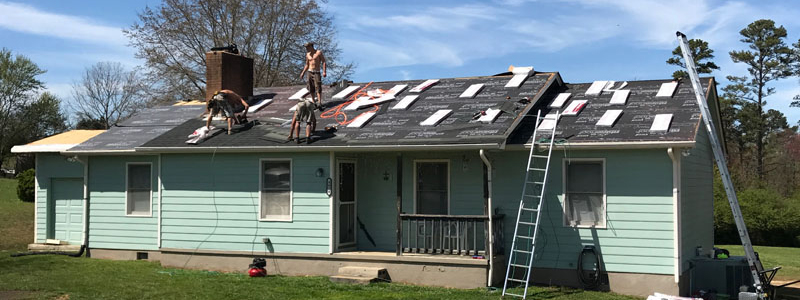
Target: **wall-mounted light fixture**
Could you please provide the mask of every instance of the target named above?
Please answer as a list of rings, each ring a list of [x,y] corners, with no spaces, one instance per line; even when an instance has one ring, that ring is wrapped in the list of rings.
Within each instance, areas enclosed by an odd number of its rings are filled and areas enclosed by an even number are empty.
[[[316,177],[323,177],[324,175],[324,169],[322,168],[318,168],[315,173]]]
[[[384,181],[388,181],[390,179],[390,175],[388,171],[384,171],[383,175],[383,179]]]

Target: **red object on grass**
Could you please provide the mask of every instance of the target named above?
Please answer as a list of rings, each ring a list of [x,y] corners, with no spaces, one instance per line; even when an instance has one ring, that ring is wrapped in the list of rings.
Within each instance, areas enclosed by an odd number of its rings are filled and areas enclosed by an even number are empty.
[[[248,272],[250,277],[265,277],[267,274],[266,270],[263,268],[259,268],[253,267],[255,268],[250,268]]]

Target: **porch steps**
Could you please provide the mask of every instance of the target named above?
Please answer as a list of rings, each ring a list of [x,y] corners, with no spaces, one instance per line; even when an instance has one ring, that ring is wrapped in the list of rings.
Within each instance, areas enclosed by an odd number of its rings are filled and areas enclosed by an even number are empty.
[[[391,280],[386,269],[378,267],[345,266],[338,269],[337,275],[331,276],[329,278],[331,282],[347,283],[354,284],[367,284],[375,282],[391,282]]]
[[[66,241],[55,239],[46,239],[45,242],[45,244],[52,245],[66,245],[69,243]]]
[[[68,245],[64,244],[60,245],[48,244],[28,244],[28,250],[33,252],[56,251],[72,252],[79,251],[81,245]]]

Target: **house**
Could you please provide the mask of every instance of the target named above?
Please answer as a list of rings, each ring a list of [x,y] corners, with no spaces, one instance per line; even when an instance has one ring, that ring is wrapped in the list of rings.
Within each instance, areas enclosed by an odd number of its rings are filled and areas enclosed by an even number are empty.
[[[229,134],[218,134],[194,146],[186,143],[187,135],[204,125],[204,105],[182,105],[153,108],[69,149],[37,153],[37,225],[34,243],[57,237],[72,244],[85,243],[75,235],[63,237],[50,233],[81,223],[91,258],[155,260],[166,266],[243,272],[253,257],[267,257],[269,274],[298,275],[334,275],[341,266],[383,267],[396,282],[466,288],[502,285],[530,148],[537,115],[565,111],[558,123],[532,281],[544,284],[581,286],[575,271],[583,245],[592,245],[599,251],[609,290],[642,296],[653,293],[687,294],[689,259],[698,255],[708,256],[713,245],[712,154],[690,83],[660,80],[566,84],[559,73],[528,71],[480,77],[353,83],[348,91],[392,90],[395,99],[379,104],[348,108],[347,86],[324,87],[323,93],[329,108],[318,114],[317,139],[310,144],[286,142],[294,103],[304,94],[300,86],[253,89],[253,102],[270,102],[249,116],[260,123]],[[64,189],[89,213],[60,221],[44,211],[58,204]],[[704,78],[703,85],[718,124],[716,88],[713,78]],[[54,183],[65,177],[80,178],[63,187]],[[612,121],[602,117],[610,110],[622,110]]]

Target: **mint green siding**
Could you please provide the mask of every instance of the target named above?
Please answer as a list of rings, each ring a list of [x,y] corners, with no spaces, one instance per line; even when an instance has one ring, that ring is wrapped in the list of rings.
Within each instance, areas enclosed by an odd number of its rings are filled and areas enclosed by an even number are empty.
[[[157,250],[158,185],[158,156],[150,155],[148,156],[94,156],[89,158],[89,184],[90,206],[89,245],[93,248],[138,250]],[[127,163],[146,162],[151,163],[152,209],[152,216],[126,216],[126,183]]]
[[[395,251],[396,245],[397,212],[396,208],[397,198],[397,153],[336,153],[337,158],[357,158],[358,216],[377,245],[375,247],[370,243],[362,229],[358,229],[358,249],[366,251]],[[414,163],[419,160],[443,160],[449,162],[450,190],[450,214],[459,215],[484,215],[483,164],[477,151],[468,151],[402,152],[403,176],[403,190],[402,211],[406,213],[415,213],[414,196]],[[388,175],[388,180],[384,180],[384,175]]]
[[[540,237],[537,243],[537,267],[575,269],[578,255],[584,245],[593,245],[599,249],[606,270],[612,272],[627,272],[665,274],[673,274],[672,162],[664,149],[650,150],[616,150],[594,151],[567,150],[566,155],[570,158],[604,158],[606,172],[607,228],[575,228],[564,225],[563,198],[563,167],[564,151],[554,151],[542,218]],[[527,158],[527,151],[489,152],[494,168],[493,202],[506,216],[505,229],[506,255],[510,249],[513,232],[513,223],[516,217]]]
[[[54,153],[37,153],[36,158],[36,181],[38,185],[35,202],[36,210],[36,234],[35,243],[43,243],[48,237],[46,233],[50,232],[52,238],[59,238],[68,241],[72,244],[80,244],[81,240],[82,218],[83,179],[84,168],[82,163],[68,161],[67,157]],[[48,211],[51,218],[48,223]],[[78,235],[74,234],[77,230]]]
[[[329,153],[299,153],[263,154],[162,154],[163,209],[162,220],[162,248],[230,250],[235,251],[328,253],[329,249],[330,198],[325,193],[326,178],[330,176]],[[292,221],[258,221],[258,212],[260,200],[260,159],[292,159]],[[323,176],[318,178],[315,174],[318,168],[323,168]],[[271,244],[266,246],[262,241],[264,237],[270,238]]]
[[[695,147],[689,150],[689,155],[681,157],[681,225],[682,271],[688,270],[688,260],[695,256],[697,246],[702,248],[706,251],[710,251],[713,246],[713,155],[706,130],[702,127],[698,130],[698,134]]]

